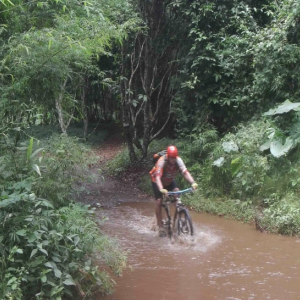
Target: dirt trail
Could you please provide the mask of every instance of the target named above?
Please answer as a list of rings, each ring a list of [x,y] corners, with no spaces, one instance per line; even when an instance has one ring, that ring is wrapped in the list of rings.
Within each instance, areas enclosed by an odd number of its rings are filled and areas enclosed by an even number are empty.
[[[133,169],[121,178],[114,178],[108,175],[105,169],[106,162],[112,159],[125,147],[124,138],[118,133],[112,133],[105,142],[93,151],[101,158],[95,165],[90,166],[89,175],[94,175],[99,179],[95,182],[91,182],[83,184],[87,191],[79,200],[80,202],[94,206],[99,206],[98,203],[102,207],[111,207],[123,202],[136,202],[151,199],[151,196],[144,193],[136,187],[136,180],[139,176],[137,170]]]

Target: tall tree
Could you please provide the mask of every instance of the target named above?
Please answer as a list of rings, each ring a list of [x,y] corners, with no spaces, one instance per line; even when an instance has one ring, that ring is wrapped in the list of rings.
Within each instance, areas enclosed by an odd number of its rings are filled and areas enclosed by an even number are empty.
[[[108,5],[105,1],[92,1],[80,4],[76,1],[67,2],[63,1],[54,2],[50,1],[43,3],[10,3],[10,18],[6,17],[8,30],[6,38],[1,45],[1,63],[2,82],[1,89],[2,93],[8,100],[13,100],[17,102],[16,110],[21,107],[20,103],[38,107],[55,108],[62,132],[66,133],[68,125],[73,117],[75,111],[85,107],[80,104],[84,99],[83,94],[86,87],[86,76],[90,75],[97,57],[101,55],[110,55],[110,49],[113,41],[120,43],[130,29],[135,26],[135,19],[131,17],[116,23],[114,7],[121,7],[119,1],[112,2]],[[10,109],[13,102],[9,101],[6,109]]]
[[[154,138],[158,136],[169,122],[172,110],[170,109],[172,101],[178,90],[172,82],[177,73],[177,61],[180,48],[185,31],[179,29],[180,20],[178,20],[176,10],[170,6],[168,2],[158,0],[150,1],[145,1],[141,0],[137,2],[137,8],[144,23],[145,28],[140,32],[124,46],[122,50],[123,56],[121,76],[121,87],[123,114],[123,126],[126,132],[131,160],[135,160],[134,145],[142,152],[142,157],[146,157],[149,144]]]

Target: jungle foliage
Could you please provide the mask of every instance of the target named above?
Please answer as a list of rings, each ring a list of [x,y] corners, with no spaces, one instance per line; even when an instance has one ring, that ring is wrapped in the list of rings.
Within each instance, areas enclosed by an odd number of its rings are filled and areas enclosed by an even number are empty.
[[[191,202],[194,207],[215,213],[231,211],[247,220],[255,217],[261,228],[287,234],[299,234],[299,146],[300,136],[299,113],[300,48],[299,29],[300,5],[298,0],[243,0],[178,0],[76,1],[54,0],[44,1],[0,0],[0,184],[1,298],[8,299],[36,298],[41,299],[60,299],[72,294],[86,296],[97,286],[104,291],[110,291],[111,282],[108,276],[95,268],[91,258],[96,248],[103,254],[103,259],[117,271],[122,269],[125,259],[112,242],[106,239],[98,230],[90,210],[70,201],[82,165],[85,149],[77,140],[70,137],[70,125],[81,124],[80,140],[87,140],[98,126],[111,121],[122,124],[128,148],[111,166],[114,171],[122,171],[125,167],[140,159],[144,164],[148,156],[166,146],[169,140],[156,141],[162,137],[173,138],[190,170],[200,184],[201,203],[195,199]],[[46,125],[58,127],[60,132],[41,146],[33,136],[34,128]],[[215,207],[204,203],[207,199],[217,201]],[[86,226],[91,233],[87,237],[82,230]],[[76,218],[76,226],[71,225]]]
[[[111,268],[116,274],[120,274],[125,266],[126,258],[115,242],[102,234],[92,209],[73,202],[75,189],[79,182],[86,179],[81,177],[88,163],[91,163],[91,156],[87,148],[78,139],[67,135],[68,126],[71,122],[80,121],[84,124],[80,136],[82,141],[91,131],[88,127],[87,118],[88,110],[86,92],[88,85],[93,85],[87,78],[97,78],[99,87],[106,74],[97,66],[100,56],[110,56],[112,43],[120,44],[135,23],[134,17],[126,18],[126,8],[117,1],[104,2],[50,1],[43,2],[31,1],[0,1],[0,82],[1,97],[0,102],[0,248],[1,255],[0,274],[0,299],[47,299],[86,298],[96,291],[107,293],[112,291],[114,281],[104,268]],[[34,137],[34,128],[40,126],[39,132],[46,131],[44,126],[49,125],[60,128],[58,134],[51,133],[41,140]]]
[[[89,207],[74,203],[72,199],[76,182],[83,180],[80,175],[88,163],[92,163],[89,151],[76,139],[58,135],[54,135],[40,145],[32,138],[15,146],[15,141],[7,134],[2,136],[0,146],[1,173],[0,180],[1,193],[0,200],[0,236],[1,244],[0,248],[1,256],[0,272],[1,282],[0,287],[1,299],[28,299],[34,297],[38,299],[59,299],[78,296],[87,297],[97,290],[106,293],[112,291],[114,283],[106,271],[101,270],[97,266],[101,262],[112,268],[115,273],[120,273],[125,266],[126,259],[116,243],[103,235],[99,229],[93,211]]]

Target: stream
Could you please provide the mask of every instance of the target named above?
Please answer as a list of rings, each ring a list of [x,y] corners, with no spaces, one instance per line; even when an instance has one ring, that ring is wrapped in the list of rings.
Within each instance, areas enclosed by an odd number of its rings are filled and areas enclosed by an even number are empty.
[[[155,223],[154,212],[154,202],[127,202],[106,210],[99,210],[97,213],[100,219],[105,214],[109,219],[102,228],[104,233],[118,240],[124,250],[128,251],[128,263],[130,267],[125,270],[122,277],[114,278],[116,282],[116,290],[114,294],[99,298],[106,300],[196,300],[227,299],[233,300],[256,299],[289,300],[300,299],[300,240],[296,238],[257,232],[255,227],[235,221],[202,213],[191,212],[195,230],[195,238],[178,239],[174,242],[167,238],[159,238],[157,233],[151,229]]]

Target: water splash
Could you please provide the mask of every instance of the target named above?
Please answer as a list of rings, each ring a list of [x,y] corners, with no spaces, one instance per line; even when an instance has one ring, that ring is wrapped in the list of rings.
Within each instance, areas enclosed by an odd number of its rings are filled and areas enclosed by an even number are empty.
[[[143,251],[143,249],[155,248],[169,252],[182,252],[183,250],[187,251],[206,252],[221,242],[221,237],[208,227],[202,227],[198,225],[194,226],[195,236],[173,235],[172,240],[167,237],[162,238],[158,237],[156,222],[156,218],[153,215],[153,207],[145,204],[145,207],[137,208],[132,204],[127,202],[128,206],[122,205],[109,210],[98,211],[98,216],[102,219],[104,215],[109,220],[101,227],[106,234],[117,238],[122,243],[128,247],[134,249],[135,247],[139,247],[139,251]]]

